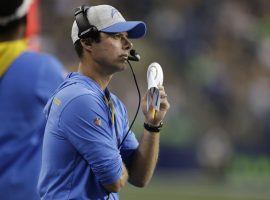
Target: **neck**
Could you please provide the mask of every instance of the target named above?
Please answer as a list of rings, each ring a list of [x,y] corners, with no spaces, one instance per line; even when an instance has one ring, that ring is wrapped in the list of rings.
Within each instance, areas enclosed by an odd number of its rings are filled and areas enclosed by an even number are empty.
[[[82,61],[79,65],[78,72],[88,77],[89,77],[98,83],[102,90],[106,90],[105,89],[108,85],[112,77],[112,75],[105,74],[102,70],[98,70],[98,68],[94,68],[96,67],[92,65],[93,63],[92,64]]]

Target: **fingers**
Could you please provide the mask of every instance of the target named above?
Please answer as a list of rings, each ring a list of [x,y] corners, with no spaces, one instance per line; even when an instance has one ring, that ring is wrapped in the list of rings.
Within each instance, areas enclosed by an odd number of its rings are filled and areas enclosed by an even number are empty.
[[[167,98],[168,95],[167,94],[165,91],[164,86],[160,85],[158,87],[160,94],[160,108],[162,111],[167,110],[170,108],[170,105]],[[147,96],[147,92],[146,92],[143,97],[142,99],[143,105],[144,103],[146,107]],[[149,109],[151,110],[152,105],[151,104]]]
[[[166,100],[160,104],[160,110],[169,110],[170,106],[169,102]]]
[[[158,86],[160,93],[160,99],[161,97],[160,105],[160,109],[163,110],[168,110],[170,107],[170,105],[168,101],[166,92],[165,91],[164,86]]]
[[[164,90],[164,86],[162,85],[158,85],[158,89],[160,90]]]
[[[160,94],[160,98],[162,99],[167,98],[167,95],[164,89],[164,86],[161,85],[159,86],[158,87]]]
[[[158,86],[160,98],[160,105],[159,110],[155,110],[155,107],[151,104],[149,105],[149,109],[147,109],[147,101],[146,96],[147,98],[147,91],[146,94],[144,96],[142,106],[143,112],[145,116],[146,121],[150,123],[151,124],[159,124],[164,118],[166,114],[170,107],[170,105],[167,98],[167,95],[163,86]]]
[[[170,105],[167,99],[167,97],[163,97],[165,98],[161,98],[160,105],[160,110],[168,110],[170,107]]]
[[[162,99],[167,98],[167,94],[165,92],[164,94],[160,94],[160,98]]]

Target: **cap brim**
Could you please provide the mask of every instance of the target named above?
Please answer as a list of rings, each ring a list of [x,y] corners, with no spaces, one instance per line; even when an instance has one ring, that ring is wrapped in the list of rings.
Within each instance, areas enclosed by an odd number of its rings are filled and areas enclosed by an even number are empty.
[[[101,32],[110,33],[127,32],[128,34],[128,38],[134,39],[143,37],[145,35],[146,31],[146,26],[144,22],[140,21],[127,21],[125,22],[119,22],[113,25],[106,28],[100,30]]]

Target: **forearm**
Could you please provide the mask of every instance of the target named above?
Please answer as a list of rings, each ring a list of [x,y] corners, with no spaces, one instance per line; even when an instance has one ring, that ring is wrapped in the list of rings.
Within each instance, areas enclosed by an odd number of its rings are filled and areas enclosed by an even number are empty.
[[[120,179],[120,184],[121,188],[124,186],[128,179],[128,172],[125,165],[124,164],[123,162],[122,167],[122,175]]]
[[[130,167],[129,168],[129,182],[134,185],[140,187],[144,187],[150,180],[152,176],[157,162],[159,150],[159,142],[160,134],[158,133],[151,133],[145,130],[141,138],[139,146],[134,156]]]
[[[118,180],[114,183],[106,185],[104,185],[105,189],[110,192],[119,192],[122,187],[124,187],[124,186],[126,183],[128,179],[128,173],[126,168],[124,164],[122,164],[122,174],[119,180]]]
[[[142,110],[145,117],[144,132],[141,138],[139,146],[132,159],[131,164],[128,169],[129,171],[129,182],[134,185],[140,187],[147,185],[151,178],[155,169],[158,157],[159,149],[160,134],[159,132],[161,129],[163,123],[161,123],[164,118],[166,113],[170,106],[167,100],[167,94],[166,94],[163,86],[158,86],[160,93],[160,105],[159,110],[155,110],[153,106],[147,107],[147,92],[144,96],[142,102]],[[154,132],[147,132],[152,131]]]

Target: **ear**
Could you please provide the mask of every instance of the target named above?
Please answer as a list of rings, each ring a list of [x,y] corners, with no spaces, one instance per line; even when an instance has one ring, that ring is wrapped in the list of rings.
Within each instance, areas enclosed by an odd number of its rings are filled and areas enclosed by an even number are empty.
[[[92,46],[93,42],[92,44],[91,40],[87,39],[81,39],[80,41],[83,48],[88,51],[92,51]]]

